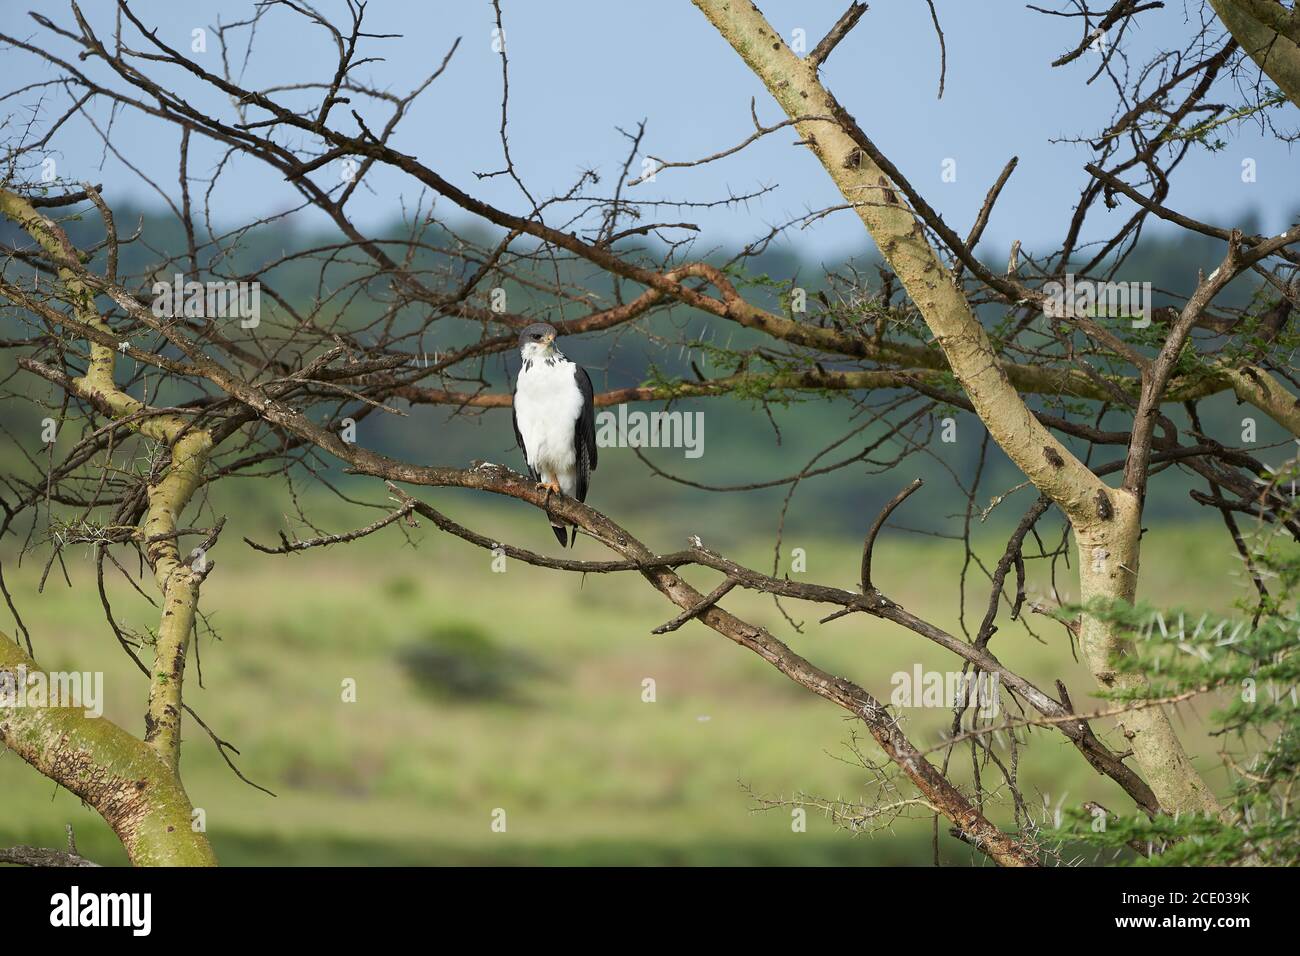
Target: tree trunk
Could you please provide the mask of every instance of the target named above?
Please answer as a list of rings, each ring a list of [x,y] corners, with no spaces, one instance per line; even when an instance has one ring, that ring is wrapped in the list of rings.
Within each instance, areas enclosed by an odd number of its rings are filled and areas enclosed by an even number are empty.
[[[1300,46],[1295,42],[1259,20],[1235,0],[1208,0],[1221,21],[1260,68],[1279,88],[1292,104],[1300,108]]]
[[[79,709],[0,706],[0,742],[45,776],[67,788],[100,813],[120,839],[133,865],[214,866],[217,861],[205,834],[192,829],[193,809],[181,782],[161,754],[104,717],[90,718]],[[0,633],[0,672],[18,676],[18,667],[31,674],[40,668],[10,637]]]
[[[1085,604],[1098,600],[1133,603],[1136,596],[1139,567],[1141,510],[1134,495],[1121,489],[1108,492],[1110,519],[1073,524],[1078,548],[1081,599]],[[1151,706],[1125,712],[1116,719],[1162,808],[1184,812],[1221,813],[1218,802],[1191,763],[1174,730],[1168,715],[1161,706]],[[1116,690],[1142,690],[1148,684],[1141,674],[1116,674],[1111,662],[1115,657],[1127,653],[1130,641],[1121,628],[1094,616],[1083,615],[1079,635],[1089,669],[1101,687]]]
[[[1102,564],[1104,571],[1080,573],[1082,598],[1116,596],[1131,599],[1136,590],[1138,507],[1126,504],[1123,521],[1102,518],[1097,510],[1099,494],[1114,502],[1121,494],[1101,481],[1036,419],[1004,371],[985,330],[946,266],[929,244],[915,212],[904,203],[897,187],[863,149],[865,134],[821,83],[815,65],[795,55],[754,4],[737,0],[693,0],[796,124],[802,137],[859,216],[941,346],[951,368],[991,436],[1040,491],[1049,496],[1072,521],[1081,553],[1112,550],[1117,558]],[[1130,726],[1141,731],[1133,752],[1163,810],[1170,812],[1219,812],[1213,796],[1194,770],[1163,708],[1151,707],[1135,712]],[[1116,682],[1105,654],[1123,647],[1124,634],[1108,622],[1086,617],[1084,625],[1091,669],[1102,686]],[[1130,675],[1124,686],[1139,687],[1146,682],[1138,675]],[[1130,559],[1131,574],[1118,567],[1124,557]]]

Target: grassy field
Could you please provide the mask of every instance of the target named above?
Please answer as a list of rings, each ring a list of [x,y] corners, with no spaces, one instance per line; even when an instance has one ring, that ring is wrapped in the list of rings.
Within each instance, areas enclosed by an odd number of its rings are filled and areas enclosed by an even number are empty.
[[[759,659],[694,622],[666,637],[648,634],[676,611],[634,575],[599,580],[509,564],[497,574],[490,555],[425,527],[412,533],[412,548],[393,527],[359,543],[289,557],[255,554],[238,539],[247,529],[227,528],[201,601],[219,640],[204,632],[199,644],[203,689],[192,658],[186,698],[213,727],[242,750],[238,766],[275,797],[241,784],[195,724],[186,723],[184,781],[224,864],[929,863],[930,820],[899,820],[889,833],[855,837],[810,811],[806,832],[793,832],[788,808],[758,812],[754,796],[856,798],[869,782],[847,747],[853,726],[843,712],[797,687]],[[42,668],[105,672],[106,716],[140,733],[146,687],[104,626],[89,558],[83,551],[69,562],[72,590],[55,574],[38,597],[39,562],[6,560],[5,573],[32,632]],[[801,654],[889,699],[891,673],[914,667],[954,670],[953,658],[891,625],[858,616],[818,627],[816,607],[788,608],[805,632],[796,635],[769,599],[733,594],[724,605],[786,638]],[[1241,585],[1230,547],[1212,525],[1154,529],[1144,541],[1144,598],[1227,612]],[[114,838],[97,816],[11,755],[0,755],[0,844],[60,845],[64,824],[74,824],[82,851],[104,862],[125,861]],[[961,553],[950,544],[888,531],[878,547],[876,579],[890,597],[950,630],[958,627],[954,584]],[[1060,735],[1037,730],[1019,765],[1025,795],[1054,805],[1095,798],[1115,807],[1129,806],[1121,793],[1087,768]],[[1058,624],[1035,618],[1043,643],[1006,624],[992,646],[1004,661],[1048,689],[1059,676],[1083,707],[1092,684]],[[851,586],[859,557],[856,537],[805,542],[809,579]],[[543,550],[554,549],[545,525],[530,511],[476,513],[461,507],[456,518]],[[931,746],[950,717],[947,710],[906,710],[904,727],[918,744]],[[111,591],[116,614],[140,630],[157,614],[120,580]],[[1192,709],[1182,724],[1216,787],[1225,781]],[[759,567],[771,566],[770,542],[756,539],[732,554]],[[970,849],[943,836],[942,855],[953,864],[975,863]],[[334,531],[369,520],[335,512],[327,522]],[[247,522],[265,544],[275,540],[264,515]],[[578,556],[599,557],[597,544],[580,541]],[[975,590],[969,612],[978,621],[984,598]],[[343,684],[355,680],[356,702],[343,701]],[[644,680],[655,681],[655,702],[643,701]],[[505,810],[505,833],[491,828],[497,810]],[[687,575],[707,591],[711,574]],[[1041,594],[1044,569],[1030,565]],[[676,547],[666,534],[651,546]]]

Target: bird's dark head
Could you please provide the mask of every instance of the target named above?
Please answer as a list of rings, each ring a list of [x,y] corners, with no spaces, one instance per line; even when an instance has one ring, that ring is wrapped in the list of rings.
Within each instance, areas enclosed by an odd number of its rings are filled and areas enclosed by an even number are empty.
[[[533,359],[550,356],[555,352],[554,344],[558,331],[552,326],[546,323],[535,323],[528,326],[521,331],[519,338],[519,346],[522,356],[526,359]]]

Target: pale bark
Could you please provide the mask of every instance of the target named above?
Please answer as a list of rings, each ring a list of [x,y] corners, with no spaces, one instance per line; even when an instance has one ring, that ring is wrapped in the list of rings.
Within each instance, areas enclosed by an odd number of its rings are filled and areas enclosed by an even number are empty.
[[[1239,369],[1226,369],[1222,372],[1229,380],[1237,397],[1263,411],[1293,436],[1300,437],[1300,400],[1264,369],[1256,367],[1244,367]]]
[[[1208,0],[1221,21],[1260,68],[1278,87],[1294,106],[1300,107],[1300,44],[1300,17],[1292,11],[1287,19],[1281,15],[1289,12],[1268,0]],[[1269,6],[1276,6],[1275,17],[1267,16]],[[1274,26],[1282,26],[1289,35],[1279,34]]]
[[[217,861],[205,834],[193,830],[193,808],[174,770],[159,753],[104,717],[90,718],[80,708],[0,707],[0,742],[45,776],[68,789],[96,810],[113,829],[134,865],[211,866]],[[40,668],[12,639],[0,633],[0,672],[14,673],[21,667],[31,674]]]
[[[1146,780],[1167,812],[1220,814],[1221,810],[1215,797],[1191,763],[1163,708],[1153,706],[1120,714],[1116,719]],[[1138,577],[1141,512],[1136,496],[1122,489],[1109,492],[1113,516],[1110,520],[1074,525],[1079,555],[1080,591],[1086,602],[1096,599],[1132,603],[1136,597]],[[1111,661],[1128,653],[1129,639],[1125,633],[1100,618],[1085,613],[1080,623],[1080,643],[1090,670],[1103,689],[1139,693],[1149,686],[1142,674],[1117,672]]]
[[[211,449],[211,436],[180,415],[166,414],[135,418],[128,427],[167,446],[171,460],[160,479],[147,489],[148,506],[142,526],[143,549],[164,602],[151,675],[145,739],[175,771],[179,768],[183,678],[189,640],[194,624],[199,588],[204,572],[193,569],[182,560],[176,535],[179,517],[203,480],[203,469]],[[77,319],[88,328],[107,335],[111,331],[94,306],[94,294],[85,281],[77,253],[59,226],[39,213],[26,199],[8,190],[0,190],[0,212],[21,226],[59,266],[58,276],[75,308]],[[118,389],[113,379],[116,351],[104,341],[89,341],[91,356],[85,375],[70,381],[70,391],[95,403],[105,413],[118,418],[131,418],[146,409],[142,402]]]

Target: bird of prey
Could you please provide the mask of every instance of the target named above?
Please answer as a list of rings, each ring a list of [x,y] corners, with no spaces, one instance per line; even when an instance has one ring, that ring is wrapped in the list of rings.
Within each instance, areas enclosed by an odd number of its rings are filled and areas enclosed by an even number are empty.
[[[566,358],[555,346],[556,328],[544,323],[535,323],[523,329],[518,339],[522,362],[513,393],[513,421],[516,440],[524,455],[531,475],[541,488],[585,501],[591,474],[597,467],[597,454],[592,384],[586,371]],[[552,516],[552,529],[561,545],[571,546],[577,535],[576,527],[565,537],[569,529]]]

